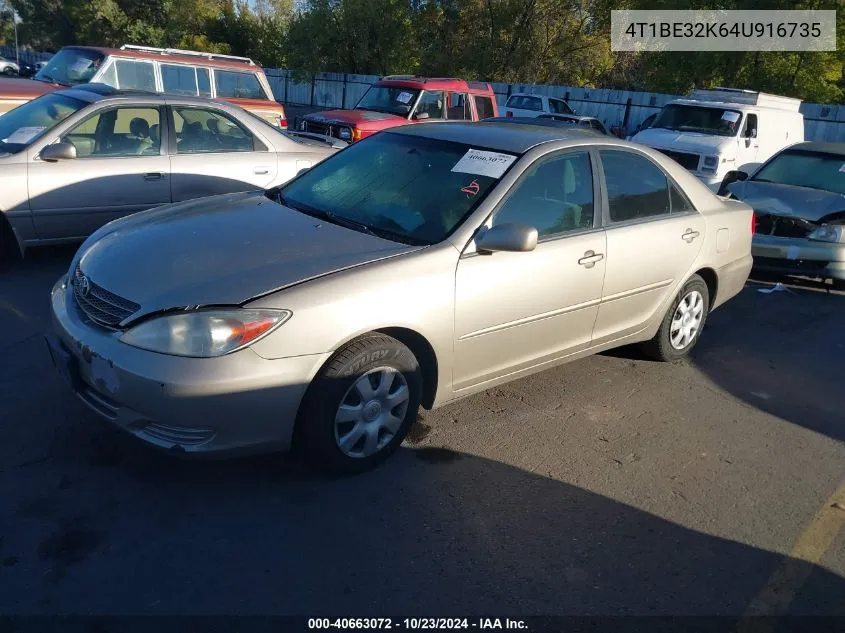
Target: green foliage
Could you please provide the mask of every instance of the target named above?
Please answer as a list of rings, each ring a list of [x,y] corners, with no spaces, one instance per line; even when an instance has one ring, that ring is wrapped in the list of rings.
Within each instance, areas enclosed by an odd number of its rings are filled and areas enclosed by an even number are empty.
[[[21,43],[38,50],[55,50],[67,43],[117,45],[128,43],[178,47],[250,56],[268,67],[289,67],[304,73],[327,71],[368,74],[415,73],[517,83],[543,83],[684,93],[694,87],[731,86],[763,90],[819,102],[845,102],[845,8],[842,0],[250,0],[98,0],[1,0],[12,4],[22,19],[19,30]],[[779,52],[751,53],[734,52],[612,53],[609,44],[611,10],[620,9],[837,9],[838,51],[807,53]]]

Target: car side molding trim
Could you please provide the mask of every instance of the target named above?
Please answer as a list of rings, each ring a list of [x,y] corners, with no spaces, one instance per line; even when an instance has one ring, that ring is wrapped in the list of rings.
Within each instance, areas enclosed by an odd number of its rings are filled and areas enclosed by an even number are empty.
[[[521,325],[553,317],[598,305],[602,301],[599,299],[595,299],[561,309],[539,314],[476,331],[471,332],[459,337],[459,340],[465,340],[479,336]]]

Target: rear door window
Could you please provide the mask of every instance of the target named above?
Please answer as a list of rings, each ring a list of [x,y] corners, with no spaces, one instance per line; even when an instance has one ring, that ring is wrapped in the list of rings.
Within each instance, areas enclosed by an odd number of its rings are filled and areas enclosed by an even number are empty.
[[[219,70],[215,70],[214,74],[217,94],[218,97],[229,98],[259,99],[266,100],[267,98],[256,75],[252,73]]]
[[[448,118],[451,120],[471,120],[472,116],[469,103],[468,95],[465,93],[460,93],[454,92],[449,94],[449,99]]]
[[[573,112],[569,106],[564,101],[550,98],[549,101],[550,111],[554,113],[561,114],[572,114]]]
[[[198,67],[196,70],[198,90],[199,96],[211,97],[211,88],[210,73],[208,69]]]
[[[255,139],[247,129],[227,115],[219,111],[197,108],[173,107],[174,123],[177,141],[177,154],[245,152],[255,151]]]
[[[613,223],[625,222],[654,217],[668,216],[671,208],[670,201],[669,183],[664,173],[654,164],[646,158],[630,152],[612,151],[600,151],[600,155],[606,184],[610,218]]]
[[[198,94],[196,69],[192,66],[169,64],[161,64],[161,74],[164,93],[195,96]]]

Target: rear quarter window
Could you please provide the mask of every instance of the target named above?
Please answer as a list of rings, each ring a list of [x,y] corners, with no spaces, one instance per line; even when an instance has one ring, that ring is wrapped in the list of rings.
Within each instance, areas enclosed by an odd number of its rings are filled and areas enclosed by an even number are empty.
[[[265,95],[257,76],[253,73],[221,70],[215,70],[214,74],[217,93],[217,97],[230,98],[258,99],[267,100],[267,96]]]
[[[535,111],[542,111],[542,101],[539,97],[523,96],[511,96],[507,102],[506,107]]]
[[[489,118],[495,116],[492,99],[490,97],[475,95],[474,98],[477,114],[479,119]]]

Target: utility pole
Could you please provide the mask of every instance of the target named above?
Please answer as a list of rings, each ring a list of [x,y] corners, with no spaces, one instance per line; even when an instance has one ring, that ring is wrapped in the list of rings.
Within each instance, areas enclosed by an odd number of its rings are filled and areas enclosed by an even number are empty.
[[[14,26],[15,42],[15,46],[16,64],[20,70],[19,50],[18,41],[17,18],[16,10],[12,7],[12,19]]]

